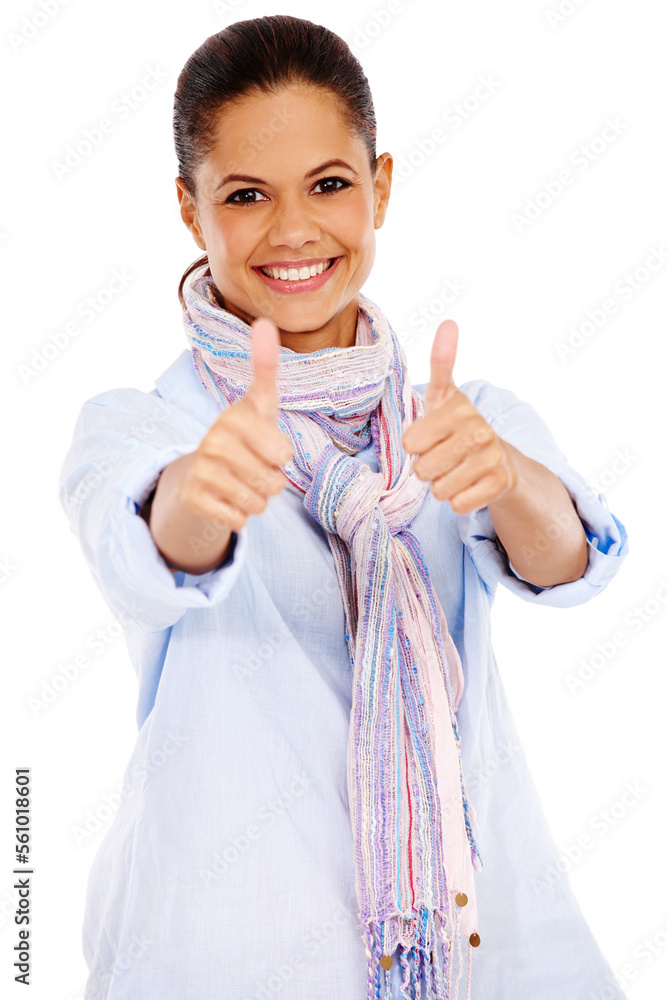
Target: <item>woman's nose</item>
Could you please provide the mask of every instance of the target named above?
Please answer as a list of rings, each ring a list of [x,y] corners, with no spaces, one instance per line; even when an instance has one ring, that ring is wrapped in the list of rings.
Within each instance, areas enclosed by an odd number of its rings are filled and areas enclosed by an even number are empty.
[[[295,249],[306,243],[319,241],[321,234],[321,228],[315,216],[314,206],[308,205],[307,198],[295,197],[276,203],[272,216],[268,236],[268,242],[274,246],[288,246]]]

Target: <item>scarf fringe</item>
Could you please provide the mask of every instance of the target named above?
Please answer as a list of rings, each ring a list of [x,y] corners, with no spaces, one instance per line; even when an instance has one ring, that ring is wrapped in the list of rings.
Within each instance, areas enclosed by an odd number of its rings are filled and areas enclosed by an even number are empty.
[[[454,923],[448,936],[446,925],[451,922],[446,914],[423,907],[410,921],[402,917],[393,917],[388,921],[369,920],[363,927],[367,965],[367,985],[366,1000],[459,1000],[459,991],[464,973],[461,907],[455,906]],[[417,939],[409,946],[403,943],[398,945],[401,979],[398,996],[394,993],[392,976],[393,956],[388,955],[383,942],[389,938],[394,939],[397,933]],[[471,999],[472,955],[474,947],[471,934],[467,942],[467,960],[465,964],[465,980],[466,1000]],[[383,958],[385,962],[389,956],[392,964],[387,968],[380,963]],[[387,931],[387,924],[393,925],[393,933]]]

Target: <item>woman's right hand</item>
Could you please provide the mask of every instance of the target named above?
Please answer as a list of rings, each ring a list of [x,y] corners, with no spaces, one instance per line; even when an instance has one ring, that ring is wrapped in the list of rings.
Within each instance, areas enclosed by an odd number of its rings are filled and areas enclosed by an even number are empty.
[[[194,452],[182,456],[163,469],[158,481],[148,523],[156,545],[171,568],[192,573],[202,573],[218,566],[228,551],[232,533],[244,526],[250,514],[259,514],[266,508],[269,497],[282,491],[288,482],[280,468],[294,456],[292,440],[278,428],[279,398],[276,383],[280,352],[279,330],[272,320],[263,317],[253,320],[251,344],[253,379],[245,395],[220,413]]]
[[[279,360],[280,344],[278,328],[272,320],[262,317],[252,321],[251,347],[253,379],[245,396],[222,411],[191,456],[191,460],[180,484],[180,495],[185,506],[194,514],[226,521],[232,530],[238,530],[246,523],[249,514],[259,514],[265,509],[269,497],[282,491],[288,483],[280,468],[294,456],[294,450],[291,439],[277,428],[279,400],[276,383]]]

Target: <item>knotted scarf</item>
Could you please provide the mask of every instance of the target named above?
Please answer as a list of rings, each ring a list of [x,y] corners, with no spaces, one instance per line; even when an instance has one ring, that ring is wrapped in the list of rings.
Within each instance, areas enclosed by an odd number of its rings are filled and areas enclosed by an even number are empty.
[[[277,379],[279,402],[278,426],[293,442],[295,456],[283,469],[289,484],[327,534],[343,601],[353,686],[347,758],[348,796],[355,851],[355,880],[361,930],[368,960],[367,999],[392,996],[388,972],[394,951],[401,945],[402,997],[412,997],[413,976],[418,998],[456,999],[464,964],[461,943],[467,945],[467,994],[469,998],[472,949],[480,943],[473,872],[483,866],[472,831],[474,817],[464,788],[456,714],[464,685],[461,664],[411,524],[430,486],[411,470],[416,456],[403,453],[401,434],[424,413],[424,401],[410,384],[402,345],[378,306],[359,293],[355,346],[300,353],[281,347]],[[252,382],[251,327],[221,306],[212,277],[196,269],[184,285],[184,324],[198,378],[223,409],[243,397]],[[378,473],[353,456],[372,441],[377,455]]]

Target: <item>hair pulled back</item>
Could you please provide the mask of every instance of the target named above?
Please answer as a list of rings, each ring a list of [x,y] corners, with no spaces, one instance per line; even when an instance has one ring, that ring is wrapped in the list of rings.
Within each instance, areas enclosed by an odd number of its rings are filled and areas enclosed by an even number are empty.
[[[272,15],[234,22],[205,40],[186,62],[178,78],[174,101],[173,126],[179,174],[192,197],[196,197],[196,174],[199,167],[215,147],[218,118],[223,110],[254,92],[272,94],[289,85],[317,86],[339,98],[339,111],[348,129],[366,144],[371,174],[376,174],[376,119],[369,83],[360,63],[344,40],[330,29],[307,20],[288,15]],[[194,270],[209,262],[205,253],[188,267],[181,278],[178,289],[179,300],[184,309],[183,286],[186,278]]]

